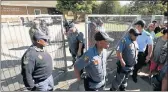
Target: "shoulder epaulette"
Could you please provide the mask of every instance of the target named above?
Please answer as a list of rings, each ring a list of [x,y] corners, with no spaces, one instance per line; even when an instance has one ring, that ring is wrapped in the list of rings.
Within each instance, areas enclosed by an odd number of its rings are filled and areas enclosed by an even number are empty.
[[[146,36],[151,36],[151,34],[147,31],[144,30],[144,32],[148,35]]]

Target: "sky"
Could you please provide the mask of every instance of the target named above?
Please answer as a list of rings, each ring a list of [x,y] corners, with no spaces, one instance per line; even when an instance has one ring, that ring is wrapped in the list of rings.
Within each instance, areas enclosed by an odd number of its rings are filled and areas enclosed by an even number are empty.
[[[132,1],[119,1],[121,5],[122,6],[127,4],[131,2]],[[103,1],[99,1],[97,2],[101,2]]]
[[[132,1],[119,1],[121,5],[122,6],[127,4],[131,2]]]

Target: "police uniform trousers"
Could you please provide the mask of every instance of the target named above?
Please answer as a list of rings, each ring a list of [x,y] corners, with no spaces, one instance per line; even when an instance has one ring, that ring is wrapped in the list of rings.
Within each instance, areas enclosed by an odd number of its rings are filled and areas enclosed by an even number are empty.
[[[122,70],[122,67],[120,66],[118,66],[117,69],[116,77],[115,78],[112,82],[112,88],[111,86],[110,91],[117,91],[119,88],[121,91],[127,87],[127,82],[130,75],[132,71],[132,69],[126,71]],[[132,67],[129,66],[131,69],[133,66]],[[126,65],[126,67],[127,67],[127,66]]]
[[[137,77],[137,73],[139,69],[140,69],[145,65],[147,64],[145,62],[147,54],[144,52],[139,52],[138,55],[138,61],[136,65],[134,67],[133,73],[133,77],[136,78]]]
[[[105,84],[99,88],[90,88],[89,82],[90,83],[91,82],[96,83],[98,82],[92,81],[94,80],[88,77],[87,77],[85,78],[84,79],[84,85],[85,91],[103,91],[105,87]]]
[[[35,83],[35,88],[30,91],[53,91],[54,85],[53,76],[52,75],[50,76],[46,79],[45,80],[38,83]]]

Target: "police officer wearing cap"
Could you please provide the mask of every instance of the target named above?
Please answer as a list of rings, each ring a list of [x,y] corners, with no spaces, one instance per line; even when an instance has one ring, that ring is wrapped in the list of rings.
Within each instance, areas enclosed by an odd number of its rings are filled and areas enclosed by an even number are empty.
[[[151,58],[151,57],[153,50],[153,43],[152,36],[148,32],[144,30],[145,25],[145,21],[144,20],[140,20],[138,21],[134,24],[136,28],[142,35],[141,35],[137,37],[137,41],[139,49],[138,58],[138,62],[134,67],[133,73],[132,77],[134,82],[136,83],[137,81],[137,73],[139,69],[141,69],[145,64],[146,66],[146,62],[147,64]],[[147,53],[145,53],[146,47],[147,49]],[[148,45],[148,49],[147,47]]]
[[[40,23],[40,27],[41,31],[49,37],[48,41],[49,45],[51,43],[50,40],[50,34],[48,26],[48,24],[45,20],[41,20]]]
[[[67,36],[69,48],[70,52],[72,56],[73,60],[72,59],[73,63],[72,66],[73,66],[77,58],[78,58],[83,54],[84,48],[84,44],[83,33],[82,32],[78,32],[77,28],[76,28],[74,23],[73,22],[69,24],[69,28],[67,32]]]
[[[34,42],[32,46],[30,46],[26,52],[24,54],[21,60],[21,66],[22,70],[21,73],[23,77],[23,80],[24,84],[28,90],[35,91],[52,91],[53,89],[54,84],[52,74],[52,59],[49,53],[45,52],[43,48],[46,46],[48,37],[43,33],[39,31],[34,33],[33,38]]]
[[[41,31],[40,26],[40,20],[38,19],[34,19],[31,27],[29,30],[29,32],[30,38],[32,43],[34,43],[33,37],[35,32],[40,31]]]
[[[104,89],[105,85],[106,69],[107,52],[106,50],[109,46],[109,42],[107,41],[111,41],[115,40],[111,38],[104,32],[97,32],[95,35],[95,37],[96,43],[94,47],[90,47],[84,54],[84,55],[77,60],[74,66],[74,70],[78,80],[80,80],[80,72],[78,72],[84,68],[85,68],[86,73],[86,77],[84,79],[84,85],[85,91],[100,91]]]
[[[88,41],[89,47],[93,47],[94,46],[96,42],[94,36],[97,31],[97,26],[96,22],[92,21],[93,22],[89,23],[88,28]]]
[[[100,31],[101,31],[105,32],[105,28],[103,26],[104,23],[103,22],[101,19],[98,19],[97,24],[97,30]]]
[[[124,37],[119,44],[118,48],[117,46],[117,52],[116,50],[117,56],[119,60],[117,63],[117,71],[115,79],[112,82],[112,88],[111,86],[110,91],[118,91],[116,90],[120,89],[120,91],[125,91],[127,86],[127,81],[129,77],[130,74],[133,70],[134,65],[137,63],[138,47],[138,45],[136,41],[137,37],[141,34],[136,29],[132,28],[129,30],[129,34]]]

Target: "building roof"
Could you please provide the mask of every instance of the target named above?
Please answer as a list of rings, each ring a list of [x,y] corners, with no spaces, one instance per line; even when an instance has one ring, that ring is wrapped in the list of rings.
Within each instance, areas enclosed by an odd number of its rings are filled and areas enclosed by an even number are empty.
[[[3,1],[2,0],[1,5],[16,6],[27,6],[40,7],[56,7],[56,2],[57,4],[56,0],[54,1]]]

